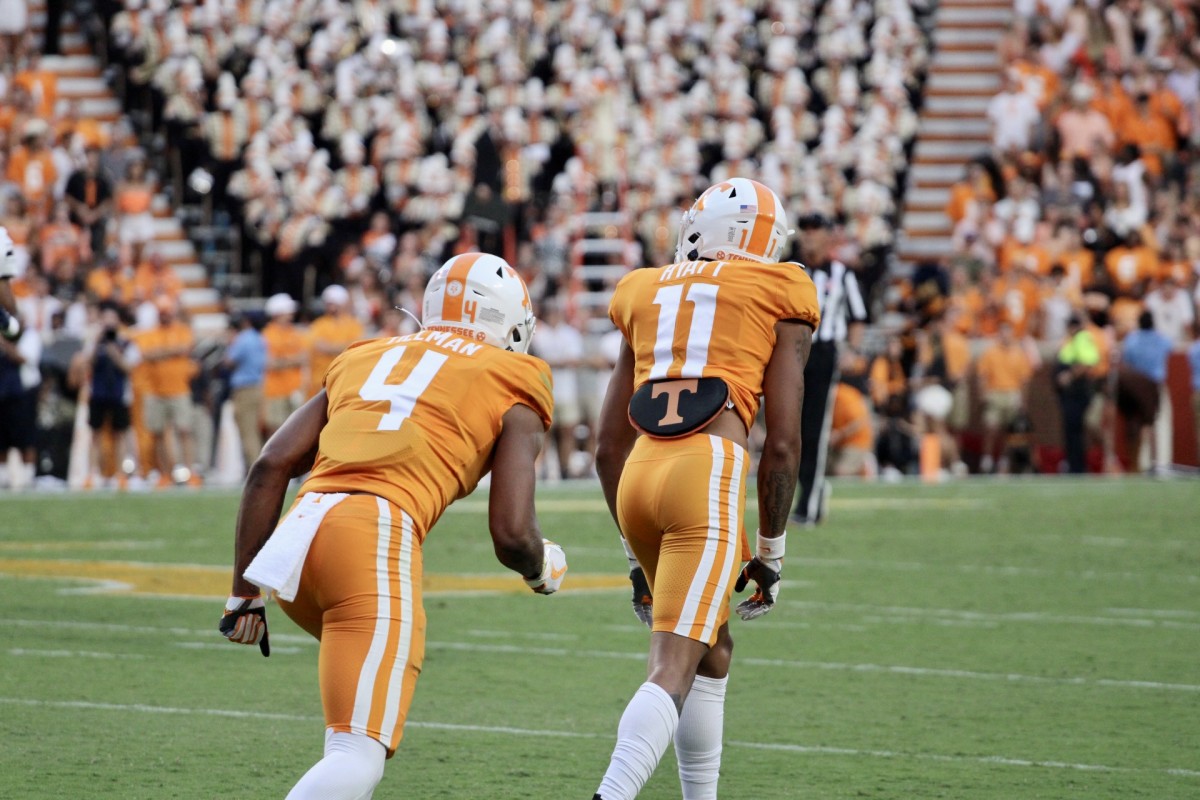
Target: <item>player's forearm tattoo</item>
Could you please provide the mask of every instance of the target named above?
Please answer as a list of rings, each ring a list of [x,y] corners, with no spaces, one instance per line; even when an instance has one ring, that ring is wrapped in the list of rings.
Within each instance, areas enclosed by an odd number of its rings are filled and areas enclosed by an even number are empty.
[[[785,529],[791,504],[794,496],[797,476],[794,471],[784,470],[773,470],[766,474],[760,484],[760,496],[759,503],[761,516],[759,528],[761,534],[772,538],[781,534]]]

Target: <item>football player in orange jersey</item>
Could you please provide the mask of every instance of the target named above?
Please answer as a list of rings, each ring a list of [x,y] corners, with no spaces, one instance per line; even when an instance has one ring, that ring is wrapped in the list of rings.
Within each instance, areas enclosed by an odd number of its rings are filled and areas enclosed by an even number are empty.
[[[229,639],[270,652],[261,588],[275,592],[285,613],[320,641],[320,682],[326,725],[325,755],[293,788],[288,800],[369,799],[399,741],[424,655],[425,623],[421,593],[423,540],[450,502],[471,493],[484,474],[492,470],[488,525],[499,562],[522,575],[532,591],[547,595],[560,588],[567,566],[561,547],[541,537],[534,508],[535,461],[552,415],[551,375],[545,362],[526,354],[535,324],[527,290],[519,275],[499,257],[471,252],[451,259],[432,277],[423,299],[425,329],[415,334],[357,342],[332,361],[320,390],[273,435],[250,470],[238,516],[232,593],[219,629]],[[312,469],[290,513],[276,526],[289,479]]]
[[[620,281],[610,304],[610,315],[624,339],[599,421],[597,466],[605,497],[623,535],[634,584],[634,612],[652,628],[647,678],[623,712],[613,756],[594,798],[625,800],[636,797],[673,738],[684,800],[716,798],[721,751],[724,698],[732,651],[728,624],[730,596],[753,580],[758,589],[736,608],[742,619],[751,620],[771,610],[777,596],[787,519],[797,484],[805,366],[820,317],[814,284],[800,264],[778,263],[790,236],[784,208],[774,192],[753,180],[733,178],[707,189],[682,219],[675,264],[631,272]],[[738,576],[742,561],[750,557],[741,534],[749,460],[747,437],[762,397],[765,401],[766,438],[757,475],[759,526],[756,555]]]

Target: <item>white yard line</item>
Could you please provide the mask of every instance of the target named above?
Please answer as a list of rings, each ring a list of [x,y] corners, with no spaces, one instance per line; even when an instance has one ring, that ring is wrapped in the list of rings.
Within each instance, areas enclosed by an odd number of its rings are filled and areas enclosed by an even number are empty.
[[[926,621],[936,624],[977,624],[988,627],[1006,623],[1040,623],[1131,627],[1151,629],[1158,628],[1174,630],[1200,631],[1200,623],[1185,622],[1153,615],[1148,618],[1128,615],[1108,616],[1061,614],[1042,611],[1014,612],[985,612],[938,608],[928,608],[790,600],[785,605],[806,610],[862,613],[864,621],[892,624],[917,621]],[[1172,612],[1181,615],[1190,612]]]
[[[726,746],[807,754],[839,755],[893,759],[907,759],[954,763],[976,763],[1006,766],[1031,767],[1117,773],[1149,772],[1187,777],[1200,777],[1200,770],[1168,768],[1159,769],[1151,768],[1116,767],[1104,765],[1043,760],[1018,759],[1000,756],[983,756],[949,755],[925,753],[908,753],[899,751],[795,745],[783,743],[756,743],[736,741],[726,741]]]
[[[147,657],[140,654],[130,654],[110,652],[70,650],[50,650],[19,648],[11,648],[7,651],[9,655],[21,657],[70,658],[77,658],[139,660]]]
[[[58,541],[44,542],[22,541],[10,541],[0,542],[0,552],[61,552],[77,550],[128,550],[161,549],[167,545],[164,539],[150,539],[148,540],[110,540],[88,541]]]
[[[1110,571],[1086,570],[1063,570],[1011,565],[937,564],[925,562],[822,558],[807,558],[802,557],[789,557],[789,563],[810,568],[837,568],[870,569],[901,572],[954,571],[969,575],[986,575],[990,577],[1029,577],[1097,581],[1153,581],[1171,583],[1200,584],[1200,575],[1190,574],[1165,574],[1160,572]]]
[[[780,751],[800,754],[931,761],[946,763],[976,763],[1017,767],[1030,767],[1114,773],[1166,774],[1177,777],[1200,778],[1200,770],[1180,768],[1128,767],[1046,760],[1034,760],[995,756],[952,755],[884,750],[801,745],[788,743],[763,743],[732,740],[725,743],[728,747],[769,751]],[[226,709],[169,707],[144,704],[123,704],[80,701],[60,701],[26,698],[0,697],[0,704],[35,708],[108,711],[152,714],[206,716],[271,721],[318,723],[324,721],[320,716]],[[609,739],[612,734],[496,726],[472,725],[411,720],[406,723],[407,727],[437,730],[545,738]]]
[[[1200,685],[1143,680],[1073,677],[1052,677],[1014,673],[984,672],[951,668],[771,659],[747,657],[739,659],[739,663],[810,670],[891,674],[924,677],[1052,685],[1152,690],[1174,692],[1200,692]],[[429,641],[426,648],[466,652],[499,653],[545,657],[573,657],[644,661],[647,655],[640,651],[607,651],[445,641]],[[169,634],[186,636],[208,636],[209,632],[178,628],[150,628],[100,623],[80,623],[30,620],[9,620],[8,624],[20,627],[65,627],[157,635]],[[306,637],[291,635],[272,635],[275,642],[315,645],[315,641]],[[212,642],[219,647],[230,646],[222,642]]]

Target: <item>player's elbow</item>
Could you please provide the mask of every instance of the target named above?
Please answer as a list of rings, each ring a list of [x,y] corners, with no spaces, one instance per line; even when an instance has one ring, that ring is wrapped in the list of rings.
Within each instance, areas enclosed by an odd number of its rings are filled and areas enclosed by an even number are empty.
[[[263,478],[278,475],[289,475],[293,462],[293,456],[283,448],[274,445],[269,441],[252,464],[248,473],[248,480],[255,478]]]
[[[625,460],[625,454],[624,449],[616,444],[610,436],[607,440],[598,436],[595,460],[597,471],[602,474],[616,470],[619,471]]]

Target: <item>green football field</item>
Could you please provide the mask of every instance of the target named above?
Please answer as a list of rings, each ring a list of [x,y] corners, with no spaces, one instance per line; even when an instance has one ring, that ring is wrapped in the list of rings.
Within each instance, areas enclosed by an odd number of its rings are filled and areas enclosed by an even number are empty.
[[[732,623],[737,648],[727,703],[723,798],[1087,798],[1200,799],[1200,482],[1134,480],[969,482],[937,486],[837,484],[829,522],[815,531],[792,531],[780,607],[762,620]],[[317,647],[274,607],[269,609],[274,655],[226,643],[214,629],[227,589],[236,495],[209,493],[119,497],[43,495],[0,500],[0,798],[280,798],[320,755],[323,734],[316,680]],[[483,492],[453,507],[426,542],[428,654],[403,741],[375,798],[589,799],[606,765],[623,705],[643,679],[647,634],[629,610],[624,558],[596,487],[549,488],[540,493],[542,528],[565,547],[571,568],[563,593],[536,597],[493,560]],[[670,752],[641,797],[657,800],[680,797]]]

